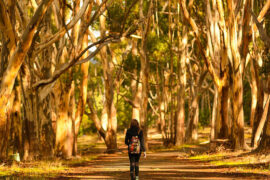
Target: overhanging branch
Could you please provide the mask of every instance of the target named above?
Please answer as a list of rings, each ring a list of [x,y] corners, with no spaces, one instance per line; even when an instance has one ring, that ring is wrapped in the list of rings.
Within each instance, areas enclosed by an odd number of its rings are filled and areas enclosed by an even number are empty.
[[[32,88],[38,88],[38,87],[46,85],[53,82],[60,77],[60,75],[67,71],[68,69],[74,65],[83,63],[84,62],[88,61],[94,57],[100,50],[101,48],[116,39],[109,36],[107,36],[102,39],[94,43],[93,43],[86,48],[75,58],[64,64],[58,69],[54,72],[53,76],[48,79],[42,80],[34,84]],[[97,45],[98,45],[99,45],[95,51],[91,53],[88,57],[78,62],[78,61],[87,50]]]

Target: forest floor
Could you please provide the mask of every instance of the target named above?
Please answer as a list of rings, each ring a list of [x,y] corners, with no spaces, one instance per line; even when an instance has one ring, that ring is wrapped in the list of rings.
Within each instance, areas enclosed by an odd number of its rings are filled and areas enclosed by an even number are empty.
[[[178,147],[164,148],[161,141],[161,136],[152,130],[149,134],[149,150],[146,158],[141,157],[140,164],[140,179],[144,180],[153,179],[192,179],[197,180],[208,179],[216,179],[220,180],[233,179],[270,179],[270,155],[256,154],[249,151],[241,151],[235,152],[225,149],[223,145],[218,146],[215,152],[209,151],[209,144],[207,141],[208,131],[207,129],[199,133],[199,141],[194,144],[187,144]],[[127,154],[127,148],[124,144],[124,138],[122,134],[118,139],[119,151],[115,154],[108,154],[104,153],[106,149],[104,143],[96,137],[90,136],[83,136],[78,139],[79,146],[78,148],[81,155],[80,157],[63,161],[64,160],[45,161],[13,163],[9,165],[0,164],[0,179],[12,180],[23,179],[103,179],[129,179],[129,162]],[[246,133],[248,137],[250,133]]]

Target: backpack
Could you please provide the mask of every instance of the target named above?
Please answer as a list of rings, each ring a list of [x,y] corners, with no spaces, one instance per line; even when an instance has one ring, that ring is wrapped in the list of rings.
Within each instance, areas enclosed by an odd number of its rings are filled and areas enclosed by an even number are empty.
[[[138,136],[138,135],[136,136],[132,136],[129,146],[129,153],[134,154],[139,154],[140,152],[140,140]]]

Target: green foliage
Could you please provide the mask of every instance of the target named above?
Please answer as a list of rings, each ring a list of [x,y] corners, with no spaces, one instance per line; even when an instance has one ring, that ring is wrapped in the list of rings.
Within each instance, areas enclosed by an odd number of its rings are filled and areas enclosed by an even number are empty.
[[[147,48],[150,53],[149,52],[150,56],[149,56],[153,61],[164,62],[168,62],[169,60],[168,51],[169,53],[169,46],[167,42],[167,38],[163,36],[162,37],[158,37],[155,31],[151,31],[148,36],[147,43]]]
[[[207,107],[203,108],[199,108],[199,124],[204,127],[209,125],[210,124],[211,112],[212,110]]]
[[[120,98],[117,104],[117,113],[118,127],[118,131],[122,131],[130,126],[129,125],[129,124],[132,117],[132,109],[131,105],[126,102],[121,98]]]
[[[79,131],[79,136],[84,135],[95,133],[97,132],[97,131],[94,124],[93,120],[91,120],[88,116],[84,114],[82,120]]]
[[[107,21],[108,31],[109,29],[111,33],[120,33],[124,31],[129,27],[133,25],[134,23],[138,18],[138,6],[136,1],[128,1],[114,0],[111,6],[107,7],[107,14],[108,12]],[[130,31],[135,31],[135,27],[134,27],[130,29],[132,30]],[[125,24],[124,26],[122,25]]]
[[[119,2],[117,0],[113,2],[112,6],[110,6],[107,8],[108,16],[107,22],[108,24],[108,28],[109,28],[111,32],[118,32],[122,29],[121,25],[123,21],[125,16],[124,11],[125,13],[123,5],[120,0]]]

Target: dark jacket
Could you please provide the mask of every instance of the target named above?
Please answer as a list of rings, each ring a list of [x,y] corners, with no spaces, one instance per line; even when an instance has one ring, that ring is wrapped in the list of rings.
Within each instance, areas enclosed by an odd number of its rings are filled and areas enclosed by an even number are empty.
[[[129,145],[129,144],[131,141],[132,136],[138,136],[140,141],[141,147],[140,145],[140,150],[141,152],[145,152],[145,147],[143,133],[141,129],[139,133],[138,134],[138,130],[134,128],[131,128],[127,130],[125,138],[125,144],[128,145]]]

